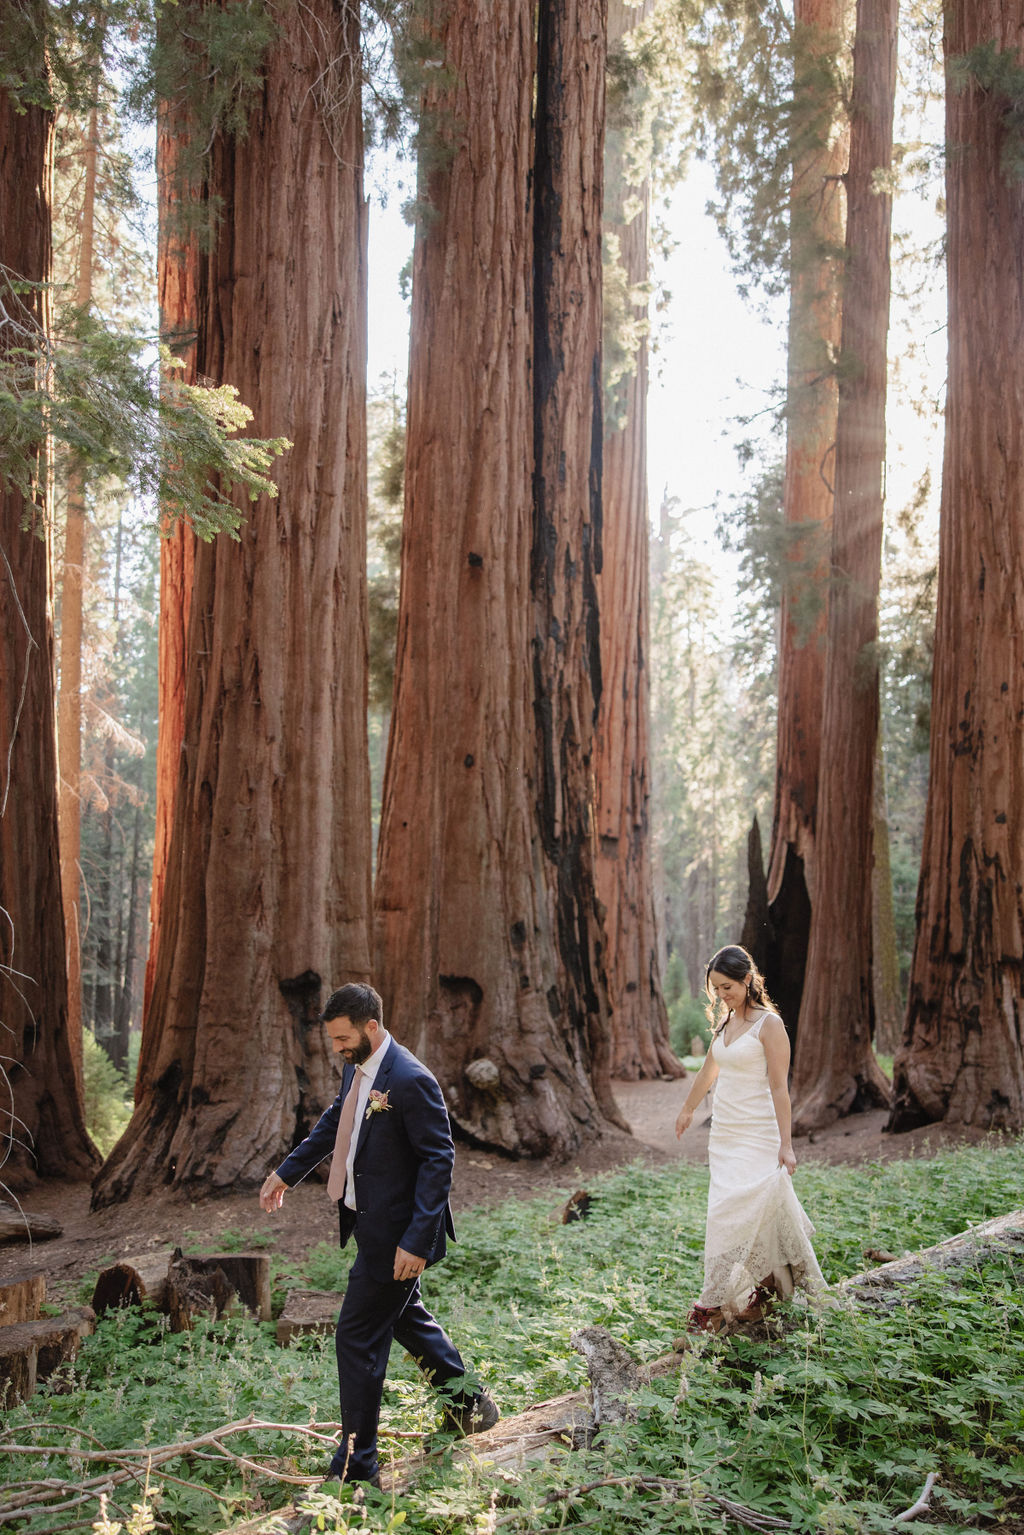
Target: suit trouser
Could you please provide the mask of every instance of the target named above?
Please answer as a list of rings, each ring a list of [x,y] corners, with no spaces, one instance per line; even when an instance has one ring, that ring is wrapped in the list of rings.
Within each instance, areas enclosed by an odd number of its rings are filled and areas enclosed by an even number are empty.
[[[336,1329],[336,1346],[343,1439],[331,1462],[330,1476],[351,1479],[370,1479],[378,1473],[377,1437],[382,1391],[392,1340],[396,1339],[415,1360],[436,1389],[443,1389],[449,1381],[465,1375],[465,1364],[448,1335],[421,1302],[419,1279],[382,1281],[372,1278],[360,1253],[351,1270]]]

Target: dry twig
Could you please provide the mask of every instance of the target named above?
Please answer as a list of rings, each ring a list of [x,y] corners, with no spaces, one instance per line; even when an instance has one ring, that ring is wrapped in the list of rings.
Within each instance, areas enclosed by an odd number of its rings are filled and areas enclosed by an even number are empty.
[[[145,1487],[152,1472],[160,1468],[162,1480],[205,1493],[214,1501],[229,1504],[232,1500],[204,1485],[162,1469],[181,1457],[232,1464],[279,1483],[305,1488],[319,1483],[319,1476],[300,1476],[254,1460],[233,1450],[225,1441],[236,1434],[270,1432],[289,1434],[333,1447],[337,1443],[333,1424],[296,1425],[259,1420],[252,1416],[180,1442],[137,1449],[65,1448],[52,1443],[31,1445],[11,1442],[6,1434],[0,1434],[0,1454],[53,1457],[58,1456],[72,1462],[102,1465],[105,1469],[92,1476],[76,1480],[73,1495],[69,1481],[49,1477],[7,1485],[8,1500],[0,1505],[0,1526],[43,1513],[65,1513],[98,1503],[101,1494],[109,1496],[115,1488],[130,1483]],[[67,1425],[76,1437],[85,1437],[98,1445],[100,1441],[83,1430]],[[78,1523],[91,1525],[92,1512]],[[77,1527],[63,1524],[62,1530]]]
[[[578,1498],[600,1488],[615,1487],[638,1490],[668,1492],[679,1498],[712,1504],[733,1521],[757,1532],[791,1529],[788,1521],[736,1503],[721,1496],[703,1491],[695,1492],[688,1481],[644,1475],[607,1477],[582,1484],[558,1489],[546,1495],[540,1502],[540,1508]],[[495,1528],[510,1524],[527,1516],[527,1510],[517,1509],[499,1516],[494,1522]]]
[[[906,1522],[917,1518],[917,1516],[927,1511],[930,1505],[932,1491],[936,1481],[936,1473],[929,1473],[922,1492],[917,1500],[910,1508],[895,1516],[894,1522]]]

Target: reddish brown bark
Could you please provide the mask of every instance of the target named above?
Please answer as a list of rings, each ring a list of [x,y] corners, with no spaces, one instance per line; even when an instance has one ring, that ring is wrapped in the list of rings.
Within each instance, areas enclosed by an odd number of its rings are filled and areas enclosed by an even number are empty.
[[[893,1130],[939,1120],[1016,1130],[1024,1127],[1024,1007],[1024,757],[1021,746],[1024,705],[1024,326],[1024,186],[1004,162],[1008,133],[1020,133],[1011,102],[975,82],[946,94],[949,354],[927,811],[906,1028],[896,1063]],[[945,54],[955,60],[977,46],[993,43],[1022,62],[1024,7],[1020,0],[951,0],[946,9]]]
[[[534,192],[534,460],[531,577],[534,710],[538,756],[538,819],[550,905],[556,924],[560,1015],[571,1036],[588,1047],[590,1080],[604,1117],[626,1127],[610,1090],[611,1028],[604,941],[596,887],[597,842],[594,822],[595,726],[602,686],[596,576],[602,565],[602,202],[607,0],[542,0],[539,6]]]
[[[286,434],[295,444],[275,474],[281,494],[252,508],[238,540],[197,545],[187,641],[184,733],[148,1026],[154,1033],[133,1119],[96,1188],[100,1203],[158,1181],[215,1188],[259,1181],[335,1090],[317,1016],[325,987],[369,974],[370,826],[366,734],[365,465],[365,251],[358,17],[349,5],[321,0],[286,18],[266,60],[264,87],[242,141],[218,136],[210,151],[209,190],[223,198],[223,213],[200,265],[196,366],[204,376],[235,384],[253,410],[257,435]]]
[[[45,455],[40,449],[34,471],[40,491],[31,505],[14,491],[0,487],[0,597],[4,618],[0,631],[0,1055],[11,1090],[3,1089],[0,1129],[4,1153],[14,1140],[3,1174],[5,1182],[19,1184],[37,1173],[75,1179],[90,1177],[99,1161],[86,1133],[69,1032],[65,947],[58,845],[57,759],[54,708],[55,673],[51,605],[52,572]],[[0,91],[0,262],[15,277],[40,285],[51,277],[52,114],[35,105],[17,109],[7,92]],[[46,329],[50,318],[47,292],[28,289],[19,296],[27,317]],[[18,301],[8,288],[3,297],[9,315]],[[12,345],[12,337],[0,332],[0,346]]]
[[[150,934],[144,983],[143,1020],[148,1018],[154,982],[175,795],[184,738],[186,641],[194,575],[195,535],[180,518],[164,528],[160,551],[158,691],[158,732],[156,762],[154,852],[150,900]],[[158,106],[156,155],[158,215],[158,287],[161,339],[182,366],[181,377],[187,384],[196,382],[196,348],[200,295],[199,243],[196,233],[186,222],[188,207],[203,200],[202,185],[188,183],[181,162],[182,143],[188,131],[188,114],[185,105],[162,102]],[[144,1026],[136,1091],[152,1067],[152,1049],[158,1033]]]
[[[629,1079],[684,1073],[669,1044],[667,1013],[661,987],[650,840],[649,679],[649,518],[646,450],[648,365],[646,296],[630,306],[641,333],[633,371],[621,384],[622,424],[605,430],[603,446],[602,562],[595,579],[601,626],[601,690],[596,743],[597,890],[604,910],[606,958],[611,1009],[612,1076]],[[605,229],[614,235],[627,285],[639,295],[648,281],[649,186],[629,184],[622,124],[607,134],[605,152]],[[653,0],[637,5],[608,0],[609,47],[622,39],[653,12]]]
[[[790,307],[788,337],[787,440],[783,510],[789,537],[780,630],[775,807],[767,873],[769,909],[767,929],[757,936],[754,952],[764,968],[774,998],[794,1028],[799,1014],[816,868],[815,843],[825,661],[825,603],[828,540],[833,508],[835,435],[838,394],[835,365],[841,334],[841,255],[845,232],[845,174],[849,147],[847,132],[836,123],[830,139],[823,143],[814,134],[795,148],[791,201]],[[809,76],[815,56],[834,57],[843,46],[851,0],[795,0],[794,17]],[[822,87],[804,86],[808,96]]]
[[[466,1135],[512,1152],[567,1152],[601,1129],[608,1061],[600,1065],[604,1088],[593,1086],[604,985],[593,922],[590,826],[581,825],[578,789],[593,726],[575,693],[560,686],[559,668],[593,639],[577,629],[588,557],[571,541],[589,520],[600,297],[579,289],[586,338],[557,333],[565,312],[553,297],[554,268],[562,257],[546,244],[544,290],[552,305],[550,341],[577,356],[590,346],[564,442],[579,526],[571,536],[540,488],[536,529],[551,541],[534,548],[531,473],[534,461],[532,149],[533,7],[527,0],[463,0],[438,9],[436,42],[445,66],[443,82],[424,97],[424,115],[436,140],[421,164],[421,190],[431,207],[416,235],[401,594],[394,708],[385,776],[376,900],[377,968],[391,1025],[438,1073],[454,1120]],[[601,207],[592,208],[600,149],[593,94],[602,82],[591,29],[572,28],[555,89],[567,103],[583,91],[590,104],[574,120],[586,143],[561,145],[589,204],[585,234],[578,233],[582,209],[563,203],[563,252],[583,262],[588,283],[595,279]],[[531,556],[541,568],[537,580],[575,583],[560,642],[544,630],[546,583],[535,610],[531,600]],[[559,407],[558,373],[545,362],[545,406]],[[560,802],[554,775],[573,775]],[[547,750],[543,780],[535,743],[539,735]]]
[[[858,0],[854,61],[840,385],[819,787],[816,864],[806,975],[798,1027],[792,1085],[796,1124],[807,1130],[855,1110],[888,1101],[888,1086],[872,1055],[873,1004],[871,962],[872,898],[873,780],[878,724],[877,620],[882,535],[891,196],[876,186],[876,176],[890,167],[896,70],[897,0]]]

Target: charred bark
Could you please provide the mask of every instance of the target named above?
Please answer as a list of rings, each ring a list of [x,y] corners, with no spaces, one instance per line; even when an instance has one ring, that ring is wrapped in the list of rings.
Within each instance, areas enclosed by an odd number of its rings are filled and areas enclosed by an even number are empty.
[[[210,151],[209,191],[224,203],[199,267],[196,366],[204,376],[235,384],[253,411],[258,435],[286,434],[295,446],[277,470],[278,498],[262,498],[248,515],[238,539],[196,545],[185,659],[184,727],[136,1112],[96,1186],[98,1204],[160,1182],[212,1189],[255,1182],[306,1129],[335,1089],[326,1048],[316,1023],[323,985],[369,974],[370,826],[366,735],[365,470],[365,251],[358,18],[350,5],[320,0],[279,32],[266,63],[263,89],[243,139],[218,135]]]
[[[0,486],[0,586],[4,621],[0,629],[0,1055],[11,1088],[4,1087],[0,1125],[6,1183],[23,1184],[37,1174],[83,1179],[91,1176],[99,1161],[86,1132],[70,1034],[59,852],[51,539],[45,445],[37,445],[32,475],[39,490],[30,504],[15,490]],[[39,106],[15,103],[6,91],[0,91],[0,260],[6,313],[15,318],[19,303],[27,323],[47,329],[51,272],[52,113]],[[0,347],[26,344],[6,325],[0,331]],[[29,285],[16,294],[9,284],[20,279]]]
[[[611,1030],[604,940],[596,884],[597,843],[594,821],[595,726],[602,691],[600,634],[596,580],[602,564],[602,307],[601,240],[607,0],[541,0],[538,13],[536,138],[534,172],[534,458],[531,568],[533,700],[537,752],[538,823],[550,904],[556,923],[559,1008],[564,1027],[588,1047],[590,1080],[604,1117],[625,1127],[610,1090]]]
[[[608,125],[604,154],[605,234],[612,235],[639,340],[632,369],[617,387],[616,420],[605,425],[602,455],[602,558],[594,580],[600,614],[602,688],[598,708],[596,752],[597,890],[604,913],[605,949],[611,1010],[612,1075],[626,1080],[684,1073],[669,1044],[667,1012],[662,992],[655,909],[650,825],[649,646],[649,522],[646,443],[648,373],[647,312],[649,185],[630,185],[624,139],[632,104],[627,100],[620,108],[625,121]],[[620,41],[653,12],[653,0],[632,7],[623,0],[608,0],[608,47]]]
[[[1007,135],[1019,136],[1015,105],[976,78],[946,94],[947,159],[949,355],[928,793],[914,951],[904,1037],[895,1065],[895,1102],[889,1128],[901,1130],[940,1120],[1014,1130],[1024,1127],[1024,884],[1024,755],[1020,749],[1024,709],[1024,364],[1019,340],[1024,331],[1024,187],[1007,163]],[[1020,57],[1024,10],[1021,0],[953,0],[946,8],[945,54],[952,61],[991,43]]]
[[[806,1131],[861,1108],[888,1102],[888,1085],[872,1054],[873,1002],[871,961],[874,761],[878,731],[877,624],[882,535],[891,196],[876,184],[891,164],[898,6],[895,0],[858,0],[854,60],[845,278],[836,455],[836,477],[819,786],[816,867],[806,975],[797,1034],[792,1086],[796,1124]]]

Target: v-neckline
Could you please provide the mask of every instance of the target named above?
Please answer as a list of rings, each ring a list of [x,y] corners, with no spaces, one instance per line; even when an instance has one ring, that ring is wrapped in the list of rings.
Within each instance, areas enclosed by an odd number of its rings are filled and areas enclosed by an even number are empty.
[[[730,1042],[725,1039],[725,1032],[728,1026],[728,1020],[722,1031],[722,1040],[724,1049],[730,1049],[743,1038],[749,1034],[754,1026],[764,1017],[768,1009],[761,1009],[757,1017],[753,1018],[747,1025],[747,1027]]]

